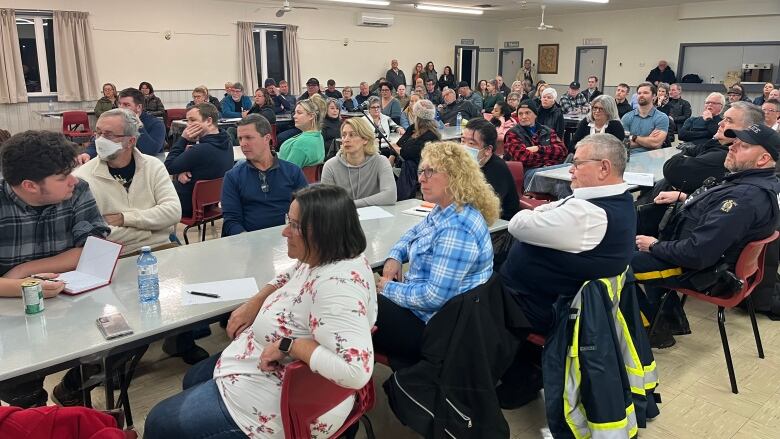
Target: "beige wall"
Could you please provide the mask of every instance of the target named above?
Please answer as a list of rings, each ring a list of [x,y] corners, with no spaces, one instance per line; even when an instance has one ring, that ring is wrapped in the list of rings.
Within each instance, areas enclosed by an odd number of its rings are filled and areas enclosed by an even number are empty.
[[[497,45],[502,48],[504,41],[520,41],[520,47],[525,48],[525,55],[536,62],[539,44],[559,43],[559,69],[557,75],[541,75],[538,77],[552,83],[567,84],[573,80],[575,71],[576,47],[582,45],[584,38],[602,38],[607,48],[606,85],[615,85],[621,82],[636,84],[644,80],[650,69],[656,66],[659,59],[667,59],[676,73],[680,43],[712,42],[771,41],[780,40],[779,20],[777,15],[744,17],[691,19],[699,10],[701,14],[716,15],[719,9],[734,15],[734,8],[726,10],[728,2],[692,3],[678,8],[677,6],[616,11],[604,13],[587,13],[563,15],[546,15],[546,23],[564,28],[564,32],[521,30],[522,26],[537,26],[539,19],[505,21],[500,26]],[[744,13],[756,14],[755,8],[744,3]],[[686,20],[678,20],[678,10],[685,13]],[[762,2],[769,6],[776,2]],[[767,14],[773,13],[771,9],[767,9]]]
[[[495,47],[498,23],[474,19],[440,18],[430,15],[390,12],[395,18],[395,25],[385,29],[356,26],[357,15],[362,9],[318,4],[319,10],[296,10],[279,19],[273,15],[282,1],[265,4],[208,0],[189,1],[175,0],[100,1],[90,0],[0,0],[0,7],[30,8],[89,11],[95,43],[99,77],[102,82],[115,82],[118,87],[135,86],[142,80],[150,81],[157,89],[187,89],[203,83],[212,88],[221,88],[225,81],[235,79],[237,74],[236,20],[299,25],[299,38],[302,80],[314,75],[322,81],[332,77],[341,85],[356,85],[362,80],[375,80],[389,68],[389,59],[396,57],[409,80],[414,63],[432,60],[440,73],[445,65],[453,65],[454,47],[463,38],[474,38],[476,44],[485,47]],[[497,59],[495,54],[481,53],[480,58],[480,77],[496,75]],[[167,29],[173,32],[173,38],[167,41],[162,36]],[[349,45],[344,47],[344,39],[349,39]]]

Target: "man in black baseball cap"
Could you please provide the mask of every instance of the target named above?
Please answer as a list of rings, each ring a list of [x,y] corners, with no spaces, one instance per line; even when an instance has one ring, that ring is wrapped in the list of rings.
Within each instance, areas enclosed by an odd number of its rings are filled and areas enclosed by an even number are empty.
[[[316,94],[320,94],[324,99],[325,97],[320,89],[320,84],[317,78],[312,77],[308,79],[306,83],[307,89],[298,99],[299,100],[307,99]]]
[[[739,288],[721,267],[726,266],[732,273],[741,252],[748,243],[768,237],[776,230],[780,215],[777,196],[780,191],[780,182],[774,173],[780,145],[780,135],[764,125],[754,124],[743,130],[728,129],[723,134],[736,139],[730,146],[723,166],[730,172],[719,184],[713,177],[690,195],[676,191],[662,192],[653,200],[657,204],[670,204],[680,201],[681,205],[660,233],[660,239],[650,236],[639,235],[635,240],[638,250],[631,263],[637,280],[645,285],[645,291],[650,304],[643,312],[651,322],[667,289],[683,288],[725,297],[733,295]],[[691,333],[676,292],[672,293],[664,303],[662,314],[650,343],[656,347],[669,347],[675,343],[673,336]]]
[[[481,95],[477,93],[473,93],[468,82],[464,81],[460,81],[458,85],[458,93],[463,100],[467,100],[471,102],[477,108],[481,111],[483,107],[483,100]]]
[[[566,94],[560,98],[560,103],[562,107],[564,114],[578,112],[588,103],[587,99],[580,91],[580,83],[576,81],[570,82],[570,84]]]

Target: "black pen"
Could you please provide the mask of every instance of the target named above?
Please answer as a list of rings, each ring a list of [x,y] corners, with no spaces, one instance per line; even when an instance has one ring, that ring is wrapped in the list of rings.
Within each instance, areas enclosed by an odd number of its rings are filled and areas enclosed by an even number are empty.
[[[201,292],[195,291],[188,291],[188,293],[193,295],[206,297],[213,298],[220,298],[220,295],[212,293]]]

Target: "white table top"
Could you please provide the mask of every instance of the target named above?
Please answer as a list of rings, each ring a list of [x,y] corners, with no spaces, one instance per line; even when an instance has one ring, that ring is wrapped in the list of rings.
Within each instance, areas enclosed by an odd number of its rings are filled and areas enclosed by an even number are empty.
[[[77,296],[59,296],[45,301],[45,311],[36,316],[25,316],[21,298],[0,299],[0,381],[81,358],[99,358],[108,350],[224,314],[236,308],[242,301],[186,306],[181,304],[181,288],[184,284],[253,277],[260,288],[276,274],[294,263],[286,254],[286,239],[281,236],[281,226],[157,252],[160,283],[160,301],[153,304],[141,304],[138,299],[136,269],[136,258],[119,259],[111,285]],[[390,249],[402,234],[423,218],[400,213],[416,205],[420,200],[407,200],[392,206],[381,206],[395,217],[364,221],[363,226],[367,240],[366,256],[374,268],[382,265]],[[94,323],[101,314],[119,310],[125,317],[135,334],[108,341],[104,339]],[[507,229],[507,222],[500,219],[489,229],[493,232]]]

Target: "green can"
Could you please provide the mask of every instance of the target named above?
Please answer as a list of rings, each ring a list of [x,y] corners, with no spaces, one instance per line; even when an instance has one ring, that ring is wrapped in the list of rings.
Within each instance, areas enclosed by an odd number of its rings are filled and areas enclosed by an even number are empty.
[[[22,293],[25,309],[25,313],[28,315],[33,315],[44,311],[44,296],[40,280],[32,279],[22,282]]]

